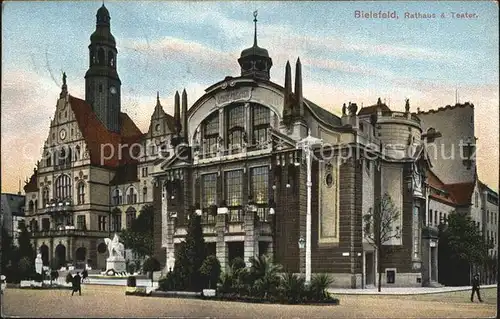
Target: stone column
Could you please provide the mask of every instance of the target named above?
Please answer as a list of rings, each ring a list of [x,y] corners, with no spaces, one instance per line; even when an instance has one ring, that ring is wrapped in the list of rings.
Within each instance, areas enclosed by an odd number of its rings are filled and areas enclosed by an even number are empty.
[[[167,233],[166,240],[166,270],[167,272],[174,269],[175,263],[175,246],[174,242],[175,224],[175,218],[168,218],[167,216],[166,233]]]
[[[216,246],[216,256],[220,263],[222,272],[227,272],[228,262],[228,251],[227,246],[225,242],[225,235],[227,224],[227,214],[218,214],[216,217],[216,227],[215,225],[217,237]]]
[[[251,266],[249,259],[253,257],[258,257],[259,252],[258,241],[258,235],[259,237],[258,231],[256,228],[256,213],[246,211],[244,217],[244,229],[245,233],[244,248],[244,258],[247,268]]]

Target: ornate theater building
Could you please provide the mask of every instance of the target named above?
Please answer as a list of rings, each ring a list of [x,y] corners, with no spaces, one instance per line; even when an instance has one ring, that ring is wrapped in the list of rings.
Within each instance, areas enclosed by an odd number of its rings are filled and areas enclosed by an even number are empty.
[[[403,112],[393,111],[379,99],[373,106],[358,108],[356,103],[344,103],[342,115],[338,116],[317,105],[303,95],[302,62],[298,59],[293,67],[287,62],[285,69],[273,71],[273,60],[268,51],[258,46],[256,33],[251,47],[242,51],[237,61],[241,70],[239,75],[229,76],[206,88],[205,94],[190,105],[186,91],[174,96],[174,117],[165,113],[158,96],[147,133],[141,132],[127,114],[121,112],[121,82],[118,75],[118,56],[115,39],[111,33],[109,12],[103,5],[97,12],[96,30],[90,37],[88,70],[85,76],[85,100],[69,95],[65,79],[44,147],[44,156],[26,185],[26,223],[30,225],[35,245],[45,262],[86,264],[94,269],[104,269],[107,255],[103,239],[130,226],[145,205],[153,204],[155,209],[155,253],[166,272],[174,267],[176,246],[186,237],[188,211],[194,211],[201,216],[207,250],[217,257],[225,270],[236,256],[245,259],[266,253],[291,272],[304,273],[307,267],[313,273],[329,273],[337,286],[361,288],[377,284],[376,267],[381,263],[383,285],[410,286],[431,285],[438,281],[436,216],[432,222],[432,210],[447,213],[457,207],[473,207],[475,174],[463,173],[458,180],[440,180],[448,168],[429,158],[427,148],[440,139],[439,113],[412,113],[408,100]],[[382,260],[377,260],[374,248],[364,236],[363,216],[370,213],[384,194],[390,195],[400,215],[393,222],[393,237],[383,245],[392,253]],[[473,116],[473,105],[458,105],[447,111],[466,117]],[[451,166],[453,170],[475,170],[475,160]],[[102,145],[125,148],[121,155],[106,153]],[[270,72],[284,73],[282,84],[270,81]],[[133,144],[139,144],[144,152],[129,151]],[[470,186],[447,187],[447,183],[465,183]],[[498,198],[491,194],[487,197],[497,201],[496,212],[498,216]],[[431,174],[433,167],[441,169]]]

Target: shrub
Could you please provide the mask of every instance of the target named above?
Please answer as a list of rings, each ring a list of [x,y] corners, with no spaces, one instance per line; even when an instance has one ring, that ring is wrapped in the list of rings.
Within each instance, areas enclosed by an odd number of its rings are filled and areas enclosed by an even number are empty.
[[[232,292],[233,283],[234,279],[233,275],[231,271],[227,271],[227,272],[222,273],[220,277],[218,287],[218,291],[223,294],[229,293]]]
[[[217,281],[220,276],[221,272],[221,267],[219,262],[215,255],[209,255],[203,262],[201,267],[200,268],[200,272],[205,278],[206,282],[208,282],[208,286],[206,286],[210,289],[215,289],[217,284]]]
[[[327,289],[333,282],[329,275],[325,274],[318,274],[314,276],[313,275],[309,289],[310,294],[310,298],[315,301],[321,301],[329,299],[329,295],[327,291]]]
[[[128,273],[133,274],[135,270],[135,264],[133,263],[128,263],[128,265],[126,267]]]
[[[280,289],[281,291],[282,298],[286,301],[291,304],[295,304],[301,302],[304,298],[306,294],[305,283],[305,279],[296,275],[292,273],[287,273],[282,276]]]
[[[276,296],[278,288],[280,281],[278,274],[283,270],[281,265],[272,263],[271,258],[265,255],[261,255],[259,258],[255,257],[250,258],[251,266],[249,272],[249,277],[247,281],[251,284],[254,283],[252,286],[253,288],[253,294],[267,299],[270,296]]]
[[[158,290],[165,291],[173,291],[178,290],[180,286],[182,289],[182,283],[178,281],[180,280],[179,277],[178,273],[173,272],[169,272],[166,277],[160,279],[159,282],[159,286]]]
[[[22,279],[27,279],[31,277],[35,271],[34,270],[34,264],[29,257],[23,257],[19,260],[18,265],[18,271]]]
[[[66,283],[72,283],[73,277],[71,274],[72,273],[68,273],[66,277]]]
[[[153,272],[162,270],[161,269],[161,266],[159,261],[156,258],[152,257],[148,257],[150,258],[146,259],[143,265],[143,270],[147,272],[150,272],[150,277],[152,284],[153,282]]]
[[[231,269],[232,269],[234,273],[236,273],[242,269],[243,269],[247,266],[246,265],[243,259],[239,257],[236,257],[232,260],[231,265]]]

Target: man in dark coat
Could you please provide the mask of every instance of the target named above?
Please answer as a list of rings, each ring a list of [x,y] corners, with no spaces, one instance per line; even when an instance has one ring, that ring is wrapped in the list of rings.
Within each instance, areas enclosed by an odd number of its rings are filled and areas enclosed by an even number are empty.
[[[77,291],[78,291],[80,296],[81,294],[81,277],[78,272],[77,273],[73,278],[73,283],[72,281],[73,287],[72,296]]]
[[[475,274],[472,280],[472,287],[471,302],[473,302],[474,294],[476,291],[479,301],[482,302],[482,300],[480,294],[480,278],[478,273],[476,274]]]

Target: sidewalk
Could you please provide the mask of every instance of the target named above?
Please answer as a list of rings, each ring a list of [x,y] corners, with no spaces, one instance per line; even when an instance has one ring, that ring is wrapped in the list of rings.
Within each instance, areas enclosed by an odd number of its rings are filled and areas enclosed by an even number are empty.
[[[368,295],[409,295],[426,294],[447,293],[445,292],[464,291],[470,290],[473,288],[470,286],[463,286],[459,287],[442,287],[438,288],[428,287],[382,287],[380,292],[377,291],[377,288],[357,289],[341,288],[329,288],[328,292],[335,295],[353,295],[357,294]],[[493,288],[498,286],[495,284],[493,285],[482,285],[481,288]]]

